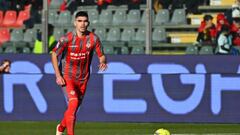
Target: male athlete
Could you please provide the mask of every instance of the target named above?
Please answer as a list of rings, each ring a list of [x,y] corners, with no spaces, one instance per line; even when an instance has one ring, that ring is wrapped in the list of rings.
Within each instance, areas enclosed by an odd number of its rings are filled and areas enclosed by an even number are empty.
[[[62,121],[57,126],[56,135],[62,135],[66,127],[67,129],[67,135],[74,135],[74,128],[76,117],[76,113],[82,101],[86,88],[90,73],[89,74],[90,66],[91,62],[94,51],[95,51],[99,59],[100,64],[98,69],[103,71],[107,68],[106,59],[102,49],[101,43],[98,37],[93,33],[88,31],[87,29],[89,25],[88,14],[82,11],[80,11],[75,14],[75,18],[74,22],[75,30],[72,32],[67,33],[64,37],[62,37],[53,50],[52,55],[52,63],[55,71],[56,79],[56,83],[62,86],[66,90],[68,102],[68,107],[64,114]],[[59,67],[58,65],[58,56],[61,56]]]

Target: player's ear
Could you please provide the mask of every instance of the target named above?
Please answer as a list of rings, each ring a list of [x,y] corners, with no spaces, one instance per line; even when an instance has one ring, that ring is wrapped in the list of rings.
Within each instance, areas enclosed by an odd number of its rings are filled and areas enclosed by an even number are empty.
[[[88,21],[88,25],[87,26],[91,25],[90,24],[90,21]]]
[[[73,23],[76,28],[76,21],[74,19]]]

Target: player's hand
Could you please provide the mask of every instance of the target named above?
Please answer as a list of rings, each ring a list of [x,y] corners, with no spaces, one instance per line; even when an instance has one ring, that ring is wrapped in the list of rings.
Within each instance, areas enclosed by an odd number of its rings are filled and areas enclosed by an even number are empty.
[[[107,68],[107,64],[105,63],[100,63],[99,66],[99,70],[101,71],[105,71]]]
[[[65,81],[63,77],[61,76],[57,76],[56,79],[56,83],[61,86],[64,85],[65,85]]]

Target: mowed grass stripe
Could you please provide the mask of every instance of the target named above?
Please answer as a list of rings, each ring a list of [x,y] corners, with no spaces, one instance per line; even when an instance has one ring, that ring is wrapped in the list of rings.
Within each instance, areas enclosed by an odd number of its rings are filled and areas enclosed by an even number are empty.
[[[197,123],[199,124],[183,123],[116,123],[118,122],[113,123],[105,122],[107,123],[101,122],[77,122],[75,133],[78,135],[96,134],[97,135],[153,135],[155,130],[162,128],[168,129],[172,134],[177,135],[234,135],[240,135],[240,124],[205,124]],[[37,122],[37,121],[26,122],[18,121],[13,121],[9,122],[0,122],[0,135],[10,135],[8,134],[15,135],[54,135],[56,126],[58,122],[52,121]]]

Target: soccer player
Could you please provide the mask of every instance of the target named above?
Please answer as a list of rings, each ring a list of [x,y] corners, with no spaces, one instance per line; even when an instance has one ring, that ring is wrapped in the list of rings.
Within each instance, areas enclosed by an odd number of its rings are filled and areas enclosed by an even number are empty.
[[[76,113],[83,99],[88,81],[90,73],[89,74],[92,57],[94,52],[95,51],[99,59],[99,70],[104,71],[107,67],[106,60],[101,43],[97,35],[93,33],[88,31],[87,29],[90,23],[88,19],[88,13],[80,11],[75,14],[75,18],[74,22],[75,30],[66,34],[66,35],[61,38],[53,50],[52,55],[52,63],[55,71],[56,79],[56,83],[64,88],[65,88],[67,94],[68,104],[67,110],[65,111],[64,116],[61,122],[57,126],[56,135],[62,135],[66,127],[67,130],[67,135],[74,135],[74,128],[76,117]],[[60,58],[60,63],[58,67],[58,58]]]

